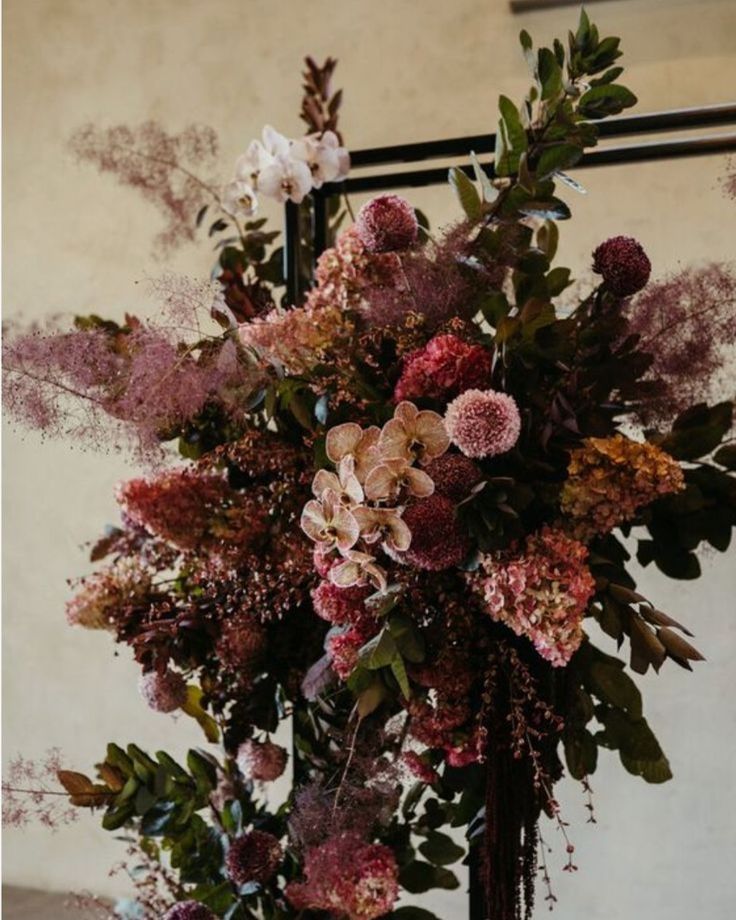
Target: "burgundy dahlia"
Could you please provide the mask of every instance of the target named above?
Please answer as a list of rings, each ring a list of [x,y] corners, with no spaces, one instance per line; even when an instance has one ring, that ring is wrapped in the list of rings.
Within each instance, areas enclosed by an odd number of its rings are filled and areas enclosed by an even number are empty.
[[[461,531],[456,519],[454,503],[445,496],[436,493],[409,506],[404,513],[403,519],[413,535],[409,549],[402,555],[407,562],[421,569],[432,570],[441,570],[460,564],[468,553],[470,546],[469,538]]]
[[[465,391],[448,406],[445,418],[445,426],[452,441],[467,457],[478,458],[494,456],[508,452],[517,442],[521,427],[521,418],[515,400],[509,395],[491,390],[483,391],[475,389]]]
[[[287,751],[281,746],[268,741],[260,742],[250,739],[242,743],[238,749],[236,760],[241,773],[248,779],[269,782],[276,781],[284,772],[288,757]]]
[[[143,698],[150,708],[160,713],[170,713],[180,708],[187,700],[187,688],[185,680],[178,672],[168,670],[163,673],[152,671],[142,675],[139,682],[139,690]]]
[[[649,280],[651,269],[651,263],[640,243],[631,237],[619,236],[607,240],[599,245],[593,253],[593,271],[602,276],[605,283],[612,292],[620,297],[628,297],[643,289]]]
[[[238,886],[251,882],[265,884],[276,872],[283,858],[283,851],[278,839],[268,832],[254,830],[233,839],[226,857],[226,867],[229,878]]]
[[[169,909],[165,915],[163,920],[216,920],[216,916],[210,909],[200,902],[190,900],[179,902]]]
[[[406,356],[400,378],[395,388],[394,397],[397,402],[422,398],[448,399],[470,388],[486,387],[489,383],[492,365],[492,354],[482,346],[469,343],[451,333],[434,337],[423,347],[412,352]]]
[[[359,238],[369,253],[376,253],[405,250],[416,242],[418,235],[418,222],[413,208],[406,199],[395,195],[381,195],[364,204],[357,216],[356,227]]]
[[[461,454],[446,453],[430,462],[425,469],[427,473],[434,482],[435,493],[445,496],[454,502],[459,503],[469,496],[472,490],[483,478],[481,471],[469,458]]]

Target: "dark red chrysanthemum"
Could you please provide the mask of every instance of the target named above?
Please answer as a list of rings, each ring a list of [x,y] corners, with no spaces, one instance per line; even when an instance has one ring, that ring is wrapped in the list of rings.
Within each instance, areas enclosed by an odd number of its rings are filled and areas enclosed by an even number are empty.
[[[469,539],[460,529],[456,520],[454,503],[448,498],[439,494],[434,494],[409,506],[404,513],[403,519],[413,535],[410,548],[402,555],[409,563],[419,568],[429,570],[442,570],[459,564],[466,556],[470,547]]]
[[[210,909],[200,902],[190,900],[177,903],[167,911],[163,920],[216,920],[216,916]]]
[[[277,838],[270,833],[254,830],[234,839],[231,844],[226,857],[226,867],[229,878],[237,885],[243,885],[249,882],[266,883],[276,872],[283,857],[282,847]]]
[[[433,481],[435,488],[435,493],[446,496],[454,502],[459,503],[469,496],[472,490],[483,478],[482,473],[473,461],[461,454],[446,453],[430,462],[425,469]]]
[[[618,236],[607,240],[598,246],[593,254],[593,270],[602,276],[605,283],[612,292],[620,297],[628,297],[643,289],[648,282],[651,272],[651,263],[640,243],[631,237]]]
[[[418,235],[418,222],[413,208],[406,199],[395,195],[381,195],[366,203],[359,211],[356,222],[358,236],[368,252],[375,253],[406,250],[416,242]]]
[[[394,397],[397,402],[422,398],[449,399],[471,388],[486,388],[489,383],[492,365],[492,354],[482,346],[469,343],[454,335],[447,334],[434,337],[423,347],[412,352],[406,356],[400,378],[395,388]]]

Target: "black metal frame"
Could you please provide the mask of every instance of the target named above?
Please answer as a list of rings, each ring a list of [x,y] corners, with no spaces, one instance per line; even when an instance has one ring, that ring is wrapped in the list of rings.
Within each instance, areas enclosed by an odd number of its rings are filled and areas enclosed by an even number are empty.
[[[682,137],[617,146],[602,145],[586,153],[574,169],[681,158],[736,151],[736,133]],[[353,176],[340,183],[327,184],[312,193],[313,257],[315,261],[326,247],[328,238],[328,199],[352,192],[378,192],[392,189],[440,184],[447,181],[447,167],[402,170],[374,175]],[[599,135],[601,139],[684,131],[736,124],[736,103],[724,104],[613,118],[599,124]],[[495,148],[495,135],[476,135],[449,139],[372,148],[356,151],[351,154],[352,170],[397,164],[411,164],[434,159],[467,159],[472,150],[481,158],[492,154]],[[289,303],[296,304],[300,296],[300,226],[298,206],[288,201],[285,207],[284,268]],[[480,885],[472,882],[478,868],[471,862],[471,881],[469,895],[469,920],[483,920],[485,913]],[[489,176],[493,176],[493,163],[483,163]],[[467,174],[473,175],[472,165],[460,165]]]

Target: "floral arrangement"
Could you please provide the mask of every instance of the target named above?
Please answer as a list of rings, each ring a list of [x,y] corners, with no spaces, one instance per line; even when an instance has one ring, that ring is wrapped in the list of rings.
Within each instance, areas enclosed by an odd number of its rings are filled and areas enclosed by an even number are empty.
[[[634,673],[702,660],[686,629],[640,594],[627,568],[630,553],[674,578],[697,578],[700,546],[726,551],[736,519],[736,460],[730,400],[717,400],[729,350],[736,342],[736,274],[715,264],[650,283],[651,263],[638,241],[618,236],[601,243],[592,256],[592,281],[572,288],[569,269],[553,266],[560,222],[571,214],[555,187],[580,188],[566,173],[597,140],[597,122],[636,103],[620,82],[618,38],[601,38],[584,12],[570,40],[536,50],[524,31],[520,40],[535,81],[520,107],[502,96],[492,174],[473,157],[473,173],[449,171],[463,216],[436,237],[406,199],[383,194],[364,205],[346,230],[342,207],[331,208],[331,245],[319,258],[302,303],[284,303],[277,237],[255,216],[258,195],[297,205],[309,257],[310,189],[345,178],[350,160],[336,126],[341,96],[330,89],[335,63],[307,61],[302,112],[309,134],[291,141],[269,128],[245,152],[224,192],[191,171],[214,156],[214,135],[194,127],[173,138],[159,128],[82,130],[73,139],[76,152],[155,201],[170,224],[158,243],[172,245],[193,235],[210,208],[220,208],[208,234],[220,241],[215,281],[200,284],[167,276],[151,286],[163,306],[153,319],[78,317],[72,327],[10,331],[4,345],[6,407],[19,421],[100,444],[129,435],[148,471],[118,488],[121,519],[91,549],[100,569],[80,582],[66,610],[72,626],[107,631],[140,662],[142,700],[159,713],[183,712],[200,723],[208,743],[180,764],[166,753],[110,743],[93,776],[63,769],[58,752],[44,769],[19,761],[6,785],[9,819],[16,825],[38,814],[55,775],[73,806],[102,809],[105,830],[125,829],[138,894],[114,915],[173,920],[256,917],[432,918],[431,911],[411,905],[411,895],[460,885],[451,865],[467,859],[491,920],[531,917],[538,874],[552,903],[547,825],[558,829],[565,870],[574,870],[574,847],[553,790],[565,773],[589,796],[600,749],[616,751],[625,770],[653,784],[671,779],[669,763],[642,713],[641,694],[616,650],[624,646]],[[293,791],[281,806],[267,790],[291,768]],[[290,751],[273,737],[285,724],[294,734]]]

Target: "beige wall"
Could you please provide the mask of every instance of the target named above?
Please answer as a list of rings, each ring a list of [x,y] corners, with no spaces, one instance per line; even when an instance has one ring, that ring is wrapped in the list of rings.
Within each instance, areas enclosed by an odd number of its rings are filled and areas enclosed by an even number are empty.
[[[520,95],[527,79],[515,38],[522,25],[541,40],[564,32],[576,14],[573,8],[512,18],[503,0],[5,0],[5,311],[36,319],[52,312],[91,311],[117,316],[142,307],[139,279],[162,270],[148,255],[158,216],[132,194],[74,164],[63,145],[71,129],[88,119],[104,124],[157,118],[174,130],[192,121],[212,124],[222,135],[222,174],[266,120],[288,133],[298,133],[299,65],[303,53],[340,58],[339,81],[346,89],[343,130],[352,147],[491,131],[497,94]],[[643,680],[648,712],[672,761],[676,781],[664,787],[647,788],[605,757],[595,780],[599,825],[586,825],[581,793],[574,785],[562,793],[578,849],[579,872],[574,878],[557,873],[562,917],[592,920],[688,920],[696,915],[722,920],[731,915],[736,800],[732,776],[736,742],[731,660],[736,651],[734,565],[721,557],[705,561],[707,578],[696,584],[671,583],[647,571],[641,582],[671,613],[692,625],[709,660],[692,676],[668,667],[660,677]],[[107,637],[70,631],[64,623],[65,578],[87,568],[80,545],[115,517],[112,487],[128,470],[124,457],[94,455],[8,430],[5,445],[5,570],[4,725],[6,757],[19,750],[34,757],[55,744],[63,748],[71,766],[85,767],[101,754],[108,738],[179,750],[199,740],[190,725],[148,712],[134,690],[136,670],[124,648],[116,658]],[[720,193],[723,157],[581,173],[590,194],[570,199],[578,217],[563,233],[564,256],[581,269],[594,243],[615,232],[639,236],[660,272],[692,259],[733,256],[736,205]],[[736,4],[731,0],[612,0],[590,7],[604,29],[623,35],[630,85],[641,98],[640,111],[726,101],[736,88]],[[121,880],[106,877],[121,849],[89,819],[54,835],[38,830],[5,835],[5,873],[13,883],[68,889],[124,890]],[[449,193],[443,187],[412,196],[438,223],[453,213]],[[207,244],[179,253],[173,267],[193,275],[208,271],[210,255]],[[442,918],[464,917],[461,898],[432,903]]]

